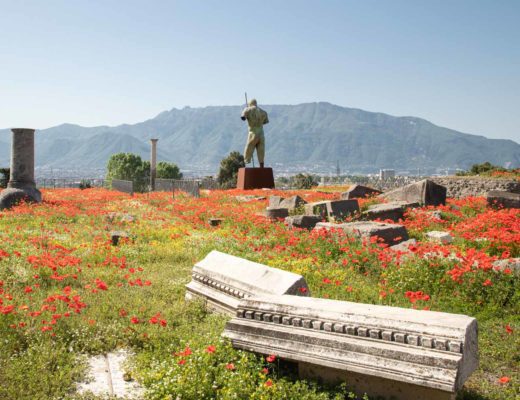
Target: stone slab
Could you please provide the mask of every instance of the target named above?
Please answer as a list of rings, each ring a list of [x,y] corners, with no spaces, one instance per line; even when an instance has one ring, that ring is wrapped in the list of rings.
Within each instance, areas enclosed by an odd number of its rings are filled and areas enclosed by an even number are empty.
[[[129,236],[127,232],[125,231],[112,231],[110,232],[111,242],[113,246],[117,246],[118,245],[121,238],[128,238]]]
[[[263,354],[273,354],[291,361],[318,366],[315,370],[319,377],[323,372],[321,368],[346,371],[366,376],[398,382],[409,385],[412,392],[420,387],[449,394],[455,394],[478,365],[477,321],[473,318],[462,315],[356,303],[324,299],[269,295],[246,298],[239,303],[236,315],[226,326],[223,335],[231,340],[234,347]],[[388,395],[370,390],[369,395]]]
[[[274,177],[272,168],[240,168],[238,172],[237,189],[248,190],[252,189],[269,188],[274,188]]]
[[[214,250],[194,266],[192,272],[192,281],[186,285],[186,299],[201,298],[205,300],[208,308],[217,312],[235,315],[239,300],[253,295],[272,294],[282,295],[287,294],[306,296],[310,294],[304,278],[300,275],[274,268]]]
[[[366,186],[356,184],[351,187],[345,192],[341,193],[341,198],[346,200],[351,199],[364,198],[372,196],[381,194],[382,192],[376,189],[371,188]]]
[[[275,208],[279,207],[282,200],[284,200],[285,199],[280,196],[274,195],[270,195],[268,199],[269,203],[268,207]]]
[[[317,223],[323,221],[322,217],[313,215],[296,215],[294,216],[290,216],[285,219],[286,224],[289,228],[293,228],[313,229]]]
[[[513,274],[520,275],[520,258],[511,258],[509,259],[504,259],[498,260],[493,263],[494,267],[503,272],[504,270],[509,269]]]
[[[138,400],[143,398],[144,394],[144,390],[136,381],[128,380],[125,374],[123,366],[129,355],[128,351],[122,350],[92,357],[88,360],[89,370],[89,378],[88,382],[83,382],[78,385],[78,392],[81,394],[91,393],[97,396],[110,396],[118,398],[133,399]]]
[[[279,205],[279,207],[283,208],[287,208],[289,211],[293,211],[298,208],[303,207],[308,202],[304,200],[304,199],[297,195],[284,199],[282,199]]]
[[[453,242],[453,238],[449,232],[437,231],[431,231],[426,233],[426,236],[430,241],[442,244],[449,244]]]
[[[369,206],[368,210],[362,213],[363,217],[369,220],[391,220],[395,222],[404,219],[404,212],[409,208],[419,207],[419,203],[413,203],[397,201],[393,202],[373,205],[374,206]]]
[[[520,208],[520,193],[515,193],[503,191],[491,191],[487,193],[486,197],[488,205],[496,207],[505,208],[513,208],[517,209]]]
[[[346,217],[359,211],[359,205],[357,200],[338,200],[334,201],[325,201],[310,203],[305,205],[305,214],[310,215],[318,215],[323,218],[334,218],[339,219]]]
[[[430,206],[429,205],[437,206],[446,204],[446,195],[447,191],[445,187],[437,184],[431,180],[425,179],[382,194],[381,196],[389,200],[396,201],[416,202],[422,205]]]
[[[284,219],[289,215],[289,211],[288,208],[276,207],[278,208],[267,207],[265,211],[265,215],[267,218],[274,219],[278,219],[282,218]]]
[[[379,238],[385,243],[389,245],[394,245],[409,239],[408,233],[406,229],[403,225],[395,224],[390,224],[381,222],[367,221],[361,221],[359,222],[336,224],[328,222],[323,222],[317,223],[314,229],[341,230],[350,235],[360,238],[369,238],[375,236]]]
[[[221,224],[223,220],[219,218],[209,218],[208,220],[208,224],[211,226],[215,227],[221,225]]]
[[[397,252],[406,253],[412,253],[411,249],[410,251],[410,246],[413,246],[417,244],[417,240],[415,239],[411,239],[398,243],[400,244],[390,246],[390,249]]]

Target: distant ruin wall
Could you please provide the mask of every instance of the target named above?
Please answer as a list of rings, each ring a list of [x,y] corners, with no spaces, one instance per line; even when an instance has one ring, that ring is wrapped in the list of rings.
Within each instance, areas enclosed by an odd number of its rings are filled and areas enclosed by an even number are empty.
[[[485,196],[488,191],[495,190],[507,191],[516,193],[520,193],[520,181],[518,180],[501,179],[493,178],[469,177],[432,177],[431,180],[447,188],[447,197],[456,198],[471,196]]]

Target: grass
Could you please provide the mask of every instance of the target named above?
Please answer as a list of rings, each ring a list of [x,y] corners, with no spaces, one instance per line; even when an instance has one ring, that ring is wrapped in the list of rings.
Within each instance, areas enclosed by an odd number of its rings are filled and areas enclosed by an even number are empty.
[[[467,382],[459,399],[511,400],[520,394],[520,309],[519,278],[513,274],[498,273],[486,267],[495,259],[518,256],[514,233],[519,221],[519,213],[502,218],[505,211],[498,211],[493,221],[502,232],[513,231],[509,236],[493,236],[484,244],[468,236],[473,226],[491,231],[477,218],[490,212],[479,199],[464,202],[454,201],[442,209],[444,223],[427,219],[428,209],[414,211],[404,222],[413,235],[421,240],[425,231],[442,228],[451,230],[456,237],[455,246],[439,248],[419,241],[416,257],[397,261],[389,251],[375,243],[362,243],[342,237],[287,230],[281,222],[269,222],[255,215],[267,201],[238,202],[234,197],[245,193],[236,191],[210,193],[197,200],[180,196],[173,200],[166,192],[130,197],[117,193],[94,189],[44,191],[44,204],[20,206],[0,215],[0,399],[95,399],[89,395],[79,396],[74,386],[84,375],[86,355],[110,351],[119,348],[131,348],[136,355],[127,370],[147,388],[147,399],[251,398],[256,399],[341,399],[353,397],[344,386],[326,387],[314,382],[300,381],[277,360],[270,362],[259,356],[235,350],[219,337],[227,318],[208,314],[200,302],[184,302],[184,285],[189,282],[193,264],[215,249],[302,274],[306,278],[313,296],[368,303],[465,313],[477,317],[479,325],[480,367]],[[441,251],[459,253],[463,261],[448,260],[442,257],[421,258],[422,252]],[[116,247],[110,245],[111,230],[127,230],[129,238]],[[410,303],[404,292],[419,290],[429,294],[430,300]],[[297,192],[308,201],[333,198],[336,194]],[[223,218],[222,226],[213,228],[206,223],[209,217]],[[476,260],[480,263],[465,273],[464,267]],[[509,383],[499,383],[501,377],[509,377]],[[125,221],[124,215],[134,216],[133,221]],[[265,196],[264,190],[251,193]]]

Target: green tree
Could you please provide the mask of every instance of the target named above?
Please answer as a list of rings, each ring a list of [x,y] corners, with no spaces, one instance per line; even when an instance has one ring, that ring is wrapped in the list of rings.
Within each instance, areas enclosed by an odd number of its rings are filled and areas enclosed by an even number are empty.
[[[159,162],[157,165],[156,177],[158,178],[165,179],[182,179],[183,176],[179,168],[176,164],[172,163],[164,162]]]
[[[133,181],[134,185],[134,191],[139,192],[143,192],[147,189],[149,177],[149,173],[150,165],[148,161],[143,161],[139,155],[128,153],[118,153],[112,155],[109,160],[107,166],[107,172],[106,181],[110,184],[113,179],[128,180]]]
[[[231,188],[236,187],[238,172],[239,168],[245,167],[245,163],[244,158],[238,151],[234,151],[229,154],[229,156],[221,160],[220,164],[220,168],[217,180],[221,188]]]
[[[317,182],[313,176],[308,174],[304,174],[300,173],[300,174],[295,175],[292,180],[293,184],[294,187],[298,189],[309,189],[313,186],[317,185]]]

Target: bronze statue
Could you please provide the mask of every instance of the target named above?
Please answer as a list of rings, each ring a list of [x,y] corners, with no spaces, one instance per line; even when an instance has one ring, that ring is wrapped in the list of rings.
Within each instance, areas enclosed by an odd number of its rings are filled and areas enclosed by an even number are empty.
[[[265,145],[265,140],[263,126],[269,122],[267,112],[257,106],[257,102],[256,99],[252,99],[248,102],[248,106],[243,110],[241,116],[241,120],[247,120],[248,126],[248,139],[244,153],[245,163],[248,164],[252,161],[254,151],[256,147],[258,160],[262,169],[264,167]]]

